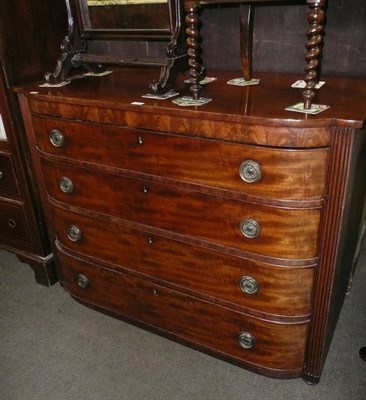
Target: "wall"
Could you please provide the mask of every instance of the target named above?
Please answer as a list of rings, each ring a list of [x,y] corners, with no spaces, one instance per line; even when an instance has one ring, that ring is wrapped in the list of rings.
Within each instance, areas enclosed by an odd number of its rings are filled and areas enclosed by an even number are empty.
[[[53,70],[56,66],[57,60],[60,55],[60,43],[66,33],[67,25],[66,9],[64,0],[12,0],[10,1],[0,0],[0,44],[1,58],[5,64],[13,67],[6,72],[9,86],[15,85],[36,79],[42,79],[45,72],[49,69]]]
[[[255,12],[253,55],[253,69],[260,71],[302,72],[305,64],[304,57],[306,53],[305,45],[306,39],[305,32],[307,25],[305,4],[300,4],[293,6],[257,6]],[[366,7],[365,0],[329,0],[326,15],[322,68],[323,74],[328,74],[362,76],[366,76]],[[238,16],[239,12],[237,6],[204,8],[201,17],[203,25],[201,30],[202,38],[203,57],[209,69],[240,69],[239,50],[239,25]]]
[[[0,18],[0,37],[13,37],[17,40],[8,40],[7,43],[27,41],[36,32],[40,33],[37,41],[22,48],[15,48],[3,46],[5,58],[18,58],[17,54],[21,51],[23,63],[18,61],[19,69],[17,76],[22,82],[35,74],[34,67],[42,80],[44,72],[53,71],[61,54],[59,43],[66,34],[67,22],[64,0],[39,0],[35,3],[30,0],[14,0],[10,2],[0,1],[0,14],[7,18]],[[275,71],[303,73],[307,24],[306,17],[307,7],[304,0],[299,0],[297,5],[289,6],[280,5],[256,6],[255,16],[253,56],[253,71]],[[324,75],[366,76],[366,0],[328,0],[325,29],[322,69]],[[240,70],[239,47],[239,14],[238,5],[218,5],[202,7],[201,15],[202,57],[208,71],[217,69],[232,70]],[[160,57],[165,55],[165,44],[161,43],[101,41],[91,41],[89,45],[91,52],[98,54],[108,52],[120,55],[134,55]],[[24,25],[13,28],[13,16],[23,13]],[[43,52],[45,57],[33,56]],[[54,59],[54,64],[44,61]],[[44,9],[48,9],[48,15],[44,14]],[[14,78],[13,83],[18,83]],[[27,62],[32,59],[32,63]]]
[[[307,39],[305,34],[308,24],[306,19],[307,7],[304,0],[299,0],[297,5],[289,6],[277,5],[261,6],[256,6],[254,32],[253,67],[255,71],[274,71],[293,72],[302,74],[305,63],[304,58],[306,53],[305,44]],[[329,0],[326,15],[322,71],[325,74],[356,76],[366,76],[366,7],[365,0]],[[239,14],[238,5],[203,6],[201,13],[202,26],[201,30],[203,54],[202,58],[208,71],[217,69],[232,70],[240,69],[239,48]],[[158,56],[164,55],[164,47],[160,44],[143,42],[135,43],[99,42],[95,41],[90,44],[91,50],[97,54],[106,50],[116,54],[132,54]]]

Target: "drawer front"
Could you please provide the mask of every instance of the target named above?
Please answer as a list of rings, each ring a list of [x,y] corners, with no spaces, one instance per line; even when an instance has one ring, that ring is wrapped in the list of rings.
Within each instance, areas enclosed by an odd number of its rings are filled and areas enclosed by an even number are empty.
[[[143,323],[148,326],[157,328],[160,332],[171,335],[180,340],[187,341],[223,356],[228,355],[232,360],[249,365],[276,370],[276,372],[300,372],[303,364],[303,358],[307,328],[307,323],[292,324],[274,323],[252,317],[206,301],[195,298],[147,281],[109,270],[69,257],[65,253],[59,252],[60,261],[63,266],[63,274],[65,287],[74,296],[88,303]],[[238,340],[240,333],[242,340],[240,345]]]
[[[74,159],[165,177],[186,182],[242,192],[252,195],[270,198],[299,200],[308,199],[317,199],[322,198],[328,149],[299,150],[279,149],[245,145],[156,133],[119,127],[112,127],[50,119],[34,116],[34,124],[39,148],[45,152]],[[50,132],[55,129],[61,133],[64,141],[60,144],[56,139],[56,146],[51,143]]]
[[[226,254],[146,232],[122,225],[70,212],[53,206],[52,218],[58,240],[65,246],[75,251],[97,259],[101,259],[130,271],[134,271],[173,284],[185,290],[207,295],[223,301],[274,315],[295,316],[306,316],[309,312],[310,298],[314,268],[298,268],[286,266],[276,266]]]
[[[10,154],[0,153],[0,193],[3,193],[13,195],[20,195],[19,185],[16,177],[15,170],[13,163],[12,158]]]
[[[85,169],[76,168],[43,160],[43,165],[48,193],[52,198],[70,205],[151,226],[230,247],[274,257],[306,259],[316,257],[318,229],[320,214],[320,209],[289,209],[266,206],[217,197],[168,185],[147,182],[115,175],[108,175]],[[59,186],[72,186],[72,193],[64,193]]]
[[[23,207],[23,205],[16,203],[12,203],[5,201],[0,201],[0,235],[6,237],[23,241],[30,242],[30,236]]]

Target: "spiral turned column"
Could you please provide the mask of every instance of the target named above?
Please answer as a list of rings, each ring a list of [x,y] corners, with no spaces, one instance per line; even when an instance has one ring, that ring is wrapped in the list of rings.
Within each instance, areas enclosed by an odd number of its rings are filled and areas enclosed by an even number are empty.
[[[198,14],[199,7],[199,3],[187,3],[185,7],[187,12],[185,20],[186,25],[187,43],[188,49],[187,53],[189,57],[188,63],[190,68],[190,81],[191,83],[190,90],[192,94],[192,98],[195,100],[199,99],[202,87],[199,83],[202,76],[201,72],[202,70],[201,64],[199,56],[200,52],[200,34],[199,30],[200,22]]]
[[[310,109],[315,95],[315,86],[317,82],[318,74],[317,70],[319,66],[321,54],[323,31],[323,25],[325,14],[324,9],[326,0],[307,0],[307,4],[309,5],[309,9],[307,19],[309,23],[309,27],[306,33],[308,40],[306,44],[307,52],[305,59],[307,63],[305,67],[305,77],[306,87],[303,93],[304,105],[304,109]]]

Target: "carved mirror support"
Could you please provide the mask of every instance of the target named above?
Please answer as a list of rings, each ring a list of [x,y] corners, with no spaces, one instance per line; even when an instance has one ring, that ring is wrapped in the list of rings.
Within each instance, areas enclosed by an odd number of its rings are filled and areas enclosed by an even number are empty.
[[[55,84],[70,79],[73,69],[83,67],[89,72],[99,73],[104,71],[106,65],[143,65],[160,67],[160,75],[150,86],[150,92],[161,94],[171,89],[174,85],[174,81],[177,74],[185,71],[188,67],[188,57],[186,53],[186,41],[183,26],[182,16],[183,12],[181,0],[100,0],[96,1],[86,0],[65,0],[68,19],[68,28],[67,33],[61,44],[61,56],[58,61],[54,73],[45,73],[45,78],[48,83]],[[94,39],[98,40],[131,41],[167,41],[165,55],[159,58],[144,56],[134,56],[127,54],[92,54],[89,50],[89,41]],[[160,11],[165,13],[160,22],[156,20],[157,15],[146,15],[153,5],[158,5]],[[126,13],[123,7],[128,7],[126,21],[111,21],[110,17]],[[131,4],[132,10],[136,10],[136,15],[131,16]],[[104,20],[100,17],[107,16]],[[102,7],[94,7],[98,4]],[[154,20],[153,25],[150,20]]]

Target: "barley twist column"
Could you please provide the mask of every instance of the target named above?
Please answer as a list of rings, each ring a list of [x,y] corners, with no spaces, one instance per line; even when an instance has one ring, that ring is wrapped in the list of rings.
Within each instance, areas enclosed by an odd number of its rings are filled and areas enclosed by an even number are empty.
[[[187,41],[188,49],[187,54],[188,52],[189,59],[188,63],[190,67],[190,80],[191,84],[190,89],[192,96],[193,100],[198,100],[200,96],[201,88],[199,82],[201,78],[201,71],[202,69],[199,57],[200,51],[200,36],[199,27],[200,21],[198,15],[199,4],[194,2],[187,2],[185,6],[187,14],[185,19],[186,27]]]
[[[307,4],[309,5],[309,9],[307,17],[309,23],[309,27],[306,33],[308,40],[306,44],[307,52],[305,59],[307,63],[305,67],[305,77],[306,87],[303,93],[304,105],[304,109],[310,109],[315,95],[315,88],[318,78],[318,69],[320,61],[322,44],[323,30],[325,0],[307,0]]]

